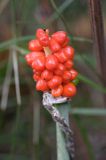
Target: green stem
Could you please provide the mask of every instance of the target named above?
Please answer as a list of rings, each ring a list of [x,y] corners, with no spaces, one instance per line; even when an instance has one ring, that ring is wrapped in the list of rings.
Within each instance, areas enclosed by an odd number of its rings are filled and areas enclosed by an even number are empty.
[[[70,160],[69,154],[66,147],[66,143],[65,138],[62,131],[59,126],[57,122],[56,124],[56,132],[57,146],[57,160]],[[63,105],[58,107],[58,109],[61,115],[67,120],[67,121],[69,125],[69,106],[66,104]]]

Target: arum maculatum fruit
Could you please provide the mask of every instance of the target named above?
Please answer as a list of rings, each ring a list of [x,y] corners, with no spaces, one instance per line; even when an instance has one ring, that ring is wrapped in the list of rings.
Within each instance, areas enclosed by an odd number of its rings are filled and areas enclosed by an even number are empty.
[[[66,33],[67,32],[62,31],[58,31],[54,33],[51,35],[49,35],[49,31],[48,29],[44,30],[40,28],[36,30],[36,38],[32,40],[28,43],[28,47],[30,51],[25,57],[26,60],[28,64],[33,70],[33,78],[36,83],[36,90],[44,92],[48,92],[52,94],[53,97],[61,97],[59,96],[71,97],[75,96],[77,91],[75,84],[73,83],[76,79],[78,75],[78,72],[73,68],[74,64],[73,62],[74,56],[74,49],[73,47],[69,45],[69,38]]]

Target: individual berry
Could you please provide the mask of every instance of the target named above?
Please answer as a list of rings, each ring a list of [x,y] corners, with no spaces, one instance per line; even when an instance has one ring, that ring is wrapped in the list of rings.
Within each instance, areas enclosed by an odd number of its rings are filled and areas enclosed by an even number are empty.
[[[71,73],[69,72],[71,71],[66,71],[68,70],[64,71],[62,78],[63,78],[63,82],[66,82],[64,83],[71,81],[72,77]]]
[[[69,70],[73,67],[73,61],[71,60],[67,60],[64,64],[65,68]]]
[[[56,41],[52,38],[51,37],[49,44],[50,48],[52,52],[56,52],[60,50],[61,48],[61,47],[57,41]]]
[[[63,86],[61,85],[60,85],[56,88],[51,90],[51,93],[53,97],[58,97],[62,95],[63,90]]]
[[[77,91],[76,87],[73,83],[69,83],[63,86],[63,94],[62,95],[66,97],[71,97],[75,96]]]
[[[34,51],[42,51],[43,49],[43,48],[39,42],[39,40],[35,39],[36,40],[31,40],[28,45],[29,50]]]
[[[48,70],[44,70],[41,75],[41,78],[47,80],[47,81],[51,79],[52,79],[53,75],[53,72],[52,72]]]
[[[63,64],[59,63],[57,69],[53,72],[57,75],[62,76],[64,71],[65,71],[65,68]]]
[[[56,57],[54,57],[56,56],[51,54],[47,56],[46,59],[46,64],[45,64],[47,69],[51,71],[52,71],[57,68],[58,64],[58,61]]]
[[[59,32],[54,32],[56,33],[52,34],[52,38],[56,41],[61,45],[64,44],[65,41],[67,36],[66,33],[67,32],[61,31],[57,31]]]
[[[67,61],[68,59],[64,52],[63,51],[62,49],[61,51],[60,51],[56,53],[55,54],[55,55],[60,63],[63,63]]]
[[[48,46],[49,42],[49,37],[47,33],[42,29],[37,29],[36,33],[36,37],[37,37],[41,45],[44,47]]]
[[[45,68],[45,57],[43,56],[39,56],[41,57],[38,57],[34,60],[32,64],[32,68],[36,70],[37,71],[43,71]]]
[[[73,59],[74,55],[74,50],[71,46],[67,46],[64,48],[64,52],[67,58],[72,59]]]
[[[44,56],[44,52],[40,52],[34,51],[30,53],[25,56],[25,58],[28,64],[31,66],[33,61],[37,59],[36,58],[40,56]]]
[[[72,76],[71,80],[72,79],[73,80],[78,76],[78,72],[74,69],[71,69],[70,72]]]
[[[42,79],[39,79],[36,84],[36,90],[43,91],[47,91],[48,90],[48,86],[46,81]]]
[[[48,80],[48,85],[50,89],[53,89],[59,86],[62,82],[62,78],[59,76],[53,76],[53,77],[49,82]]]

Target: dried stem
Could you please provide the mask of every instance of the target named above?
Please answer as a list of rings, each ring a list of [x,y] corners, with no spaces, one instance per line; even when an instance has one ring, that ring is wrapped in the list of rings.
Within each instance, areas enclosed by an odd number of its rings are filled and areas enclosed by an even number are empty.
[[[97,64],[97,69],[99,74],[102,79],[100,79],[100,82],[104,85],[102,86],[106,87],[106,68],[105,70],[106,64],[106,52],[105,48],[104,33],[103,19],[102,14],[101,4],[101,0],[88,0],[89,6],[89,10],[91,21],[92,32],[94,41],[95,52],[96,56]],[[102,95],[98,95],[103,99],[103,102],[102,102],[105,107],[106,103],[106,94]]]
[[[8,98],[9,90],[11,81],[12,71],[12,64],[11,66],[12,62],[12,58],[11,49],[10,50],[8,61],[7,67],[6,74],[3,85],[2,89],[1,102],[0,106],[2,110],[6,110],[7,106]]]
[[[97,60],[98,65],[98,69],[99,73],[102,77],[104,82],[106,82],[106,68],[105,70],[106,62],[106,53],[105,49],[104,34],[104,30],[103,21],[102,14],[101,5],[101,1],[99,0],[88,0],[89,6],[89,11],[91,19],[91,23],[92,31],[94,42]]]
[[[43,95],[43,106],[44,106],[47,111],[48,109],[48,111],[51,115],[54,121],[59,124],[59,125],[61,129],[65,134],[67,139],[67,143],[66,146],[70,155],[71,158],[74,158],[74,145],[73,138],[73,134],[72,130],[71,130],[69,125],[67,121],[63,118],[59,112],[56,107],[54,107],[52,103],[52,98],[51,101],[49,96],[48,98],[45,92]],[[60,96],[60,104],[62,100],[62,99]],[[66,102],[66,99],[65,100]]]

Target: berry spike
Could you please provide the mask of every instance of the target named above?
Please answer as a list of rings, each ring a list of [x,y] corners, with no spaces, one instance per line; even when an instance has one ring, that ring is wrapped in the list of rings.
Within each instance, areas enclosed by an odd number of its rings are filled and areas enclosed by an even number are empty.
[[[74,48],[68,44],[69,42],[69,38],[66,33],[67,32],[62,31],[58,31],[54,33],[50,36],[49,31],[48,29],[44,29],[38,28],[36,31],[36,39],[29,41],[28,46],[30,53],[25,56],[26,61],[33,71],[33,78],[36,83],[36,90],[40,91],[45,92],[45,91],[51,94],[54,98],[60,97],[69,97],[67,98],[73,97],[76,93],[76,87],[74,83],[72,83],[76,80],[78,73],[74,68],[73,70],[74,65],[73,61],[74,55]]]

